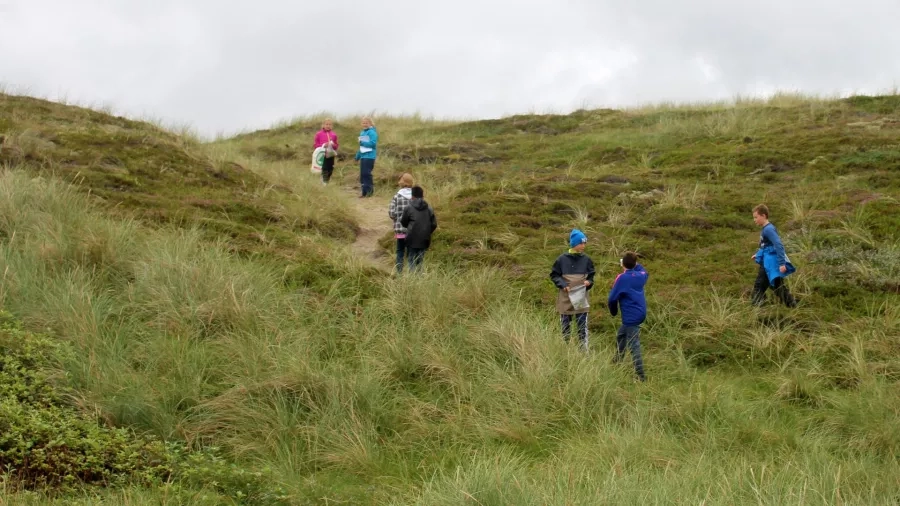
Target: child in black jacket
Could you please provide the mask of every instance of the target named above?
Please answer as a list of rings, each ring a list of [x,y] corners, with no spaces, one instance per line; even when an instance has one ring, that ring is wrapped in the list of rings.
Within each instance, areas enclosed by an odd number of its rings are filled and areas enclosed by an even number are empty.
[[[411,190],[412,198],[400,217],[400,225],[407,229],[406,240],[409,268],[410,273],[420,269],[426,250],[430,247],[432,234],[437,229],[437,221],[433,209],[424,199],[424,190],[419,186],[413,186]]]
[[[555,309],[560,313],[563,337],[567,343],[570,336],[572,319],[574,315],[577,324],[580,344],[583,351],[588,351],[587,315],[589,311],[588,292],[593,286],[595,271],[594,265],[590,257],[584,254],[587,238],[583,232],[577,229],[573,229],[570,234],[569,244],[570,248],[567,252],[559,256],[552,267],[550,278],[559,290]]]

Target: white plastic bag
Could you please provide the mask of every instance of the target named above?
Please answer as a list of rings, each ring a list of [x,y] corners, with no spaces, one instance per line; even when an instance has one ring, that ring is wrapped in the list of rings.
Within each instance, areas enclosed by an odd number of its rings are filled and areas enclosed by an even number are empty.
[[[321,173],[324,162],[325,156],[325,147],[320,147],[315,149],[312,156],[311,171],[313,173]]]
[[[590,308],[588,298],[586,286],[582,285],[569,288],[568,295],[570,300],[575,310],[581,310]]]

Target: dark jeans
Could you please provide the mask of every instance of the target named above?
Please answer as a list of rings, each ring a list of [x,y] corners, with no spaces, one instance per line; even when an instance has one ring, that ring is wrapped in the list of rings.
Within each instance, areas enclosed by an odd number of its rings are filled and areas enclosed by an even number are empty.
[[[321,173],[323,182],[328,183],[333,173],[335,161],[335,157],[325,157],[324,160]]]
[[[761,306],[765,300],[766,291],[770,286],[768,276],[764,267],[760,264],[757,278],[756,278],[754,285],[752,299],[752,304],[756,306]],[[783,277],[778,277],[774,282],[774,291],[779,300],[787,307],[796,307],[796,301],[789,291],[785,283]]]
[[[630,349],[636,374],[637,374],[641,381],[646,381],[643,364],[639,336],[640,338],[640,325],[635,325],[631,326],[622,324],[619,329],[616,336],[617,340],[617,349],[614,361],[618,363],[624,359],[627,346]]]
[[[409,268],[409,272],[414,272],[420,270],[424,257],[427,248],[415,248],[407,247],[407,256]]]
[[[406,238],[397,238],[396,241],[396,259],[395,266],[398,273],[402,272],[403,269],[404,257],[406,254],[407,258],[410,256],[407,250],[406,242]]]
[[[371,196],[374,192],[374,183],[372,173],[374,169],[375,161],[374,159],[361,158],[360,161],[360,174],[361,194],[365,197]]]
[[[573,315],[561,314],[561,321],[563,337],[565,342],[568,343],[570,338],[571,330],[571,325],[573,316],[578,327],[578,335],[581,347],[583,351],[588,351],[588,335],[587,322],[588,312]]]

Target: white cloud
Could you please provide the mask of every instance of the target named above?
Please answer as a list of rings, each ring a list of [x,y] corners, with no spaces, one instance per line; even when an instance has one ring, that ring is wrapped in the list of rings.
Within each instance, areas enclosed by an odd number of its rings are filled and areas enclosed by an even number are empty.
[[[206,134],[264,127],[280,119],[327,110],[339,114],[374,111],[460,117],[489,117],[532,110],[565,112],[583,106],[620,106],[664,100],[712,100],[782,89],[829,94],[850,91],[874,93],[892,88],[900,79],[900,30],[895,30],[900,4],[894,0],[813,0],[738,2],[731,0],[695,0],[691,3],[660,0],[550,0],[425,2],[414,0],[296,2],[287,0],[0,0],[0,81],[38,95],[105,104],[130,115],[148,115],[176,123],[190,123]]]

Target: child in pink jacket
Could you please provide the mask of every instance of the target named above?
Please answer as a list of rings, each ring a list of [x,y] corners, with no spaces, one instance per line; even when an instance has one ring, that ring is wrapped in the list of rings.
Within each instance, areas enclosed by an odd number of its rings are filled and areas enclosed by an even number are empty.
[[[325,146],[326,148],[326,154],[321,172],[323,185],[327,185],[332,175],[334,168],[334,164],[338,147],[338,139],[336,134],[332,129],[332,119],[327,119],[323,122],[322,129],[315,134],[314,143],[314,149]]]

